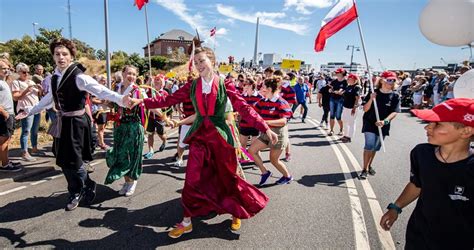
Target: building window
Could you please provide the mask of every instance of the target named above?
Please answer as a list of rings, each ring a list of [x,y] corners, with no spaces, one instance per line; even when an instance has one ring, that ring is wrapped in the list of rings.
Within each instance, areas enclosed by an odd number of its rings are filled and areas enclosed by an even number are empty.
[[[179,54],[184,54],[185,52],[185,51],[184,47],[179,47],[178,50]]]
[[[183,36],[179,36],[178,38],[180,41],[184,41],[184,37]]]
[[[172,53],[172,48],[173,47],[169,46],[167,48],[167,54],[171,55]]]

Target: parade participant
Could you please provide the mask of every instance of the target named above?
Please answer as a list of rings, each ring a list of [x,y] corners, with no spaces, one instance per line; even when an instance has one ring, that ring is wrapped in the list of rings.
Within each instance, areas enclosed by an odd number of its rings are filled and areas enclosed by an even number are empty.
[[[245,102],[232,84],[225,82],[212,72],[215,61],[215,54],[211,49],[200,47],[199,40],[195,39],[196,46],[194,60],[198,72],[200,77],[193,81],[189,82],[172,95],[165,97],[158,97],[141,100],[129,98],[130,105],[136,105],[144,102],[147,108],[156,108],[170,106],[184,101],[191,97],[196,114],[196,118],[185,140],[190,146],[186,170],[186,178],[182,194],[182,203],[184,210],[184,218],[174,229],[169,232],[170,237],[177,238],[184,234],[192,231],[191,218],[215,212],[219,214],[229,213],[234,217],[230,228],[234,230],[240,227],[241,219],[246,219],[253,216],[263,209],[268,201],[268,197],[252,185],[248,183],[237,175],[237,159],[235,149],[235,143],[229,127],[226,123],[225,109],[228,96],[233,106],[241,115],[245,119],[262,132],[266,134],[275,143],[278,136],[268,128],[264,120],[256,113],[254,109]]]
[[[12,95],[14,100],[18,101],[16,109],[17,109],[17,113],[21,113],[27,107],[37,105],[42,92],[41,85],[36,84],[31,80],[29,78],[29,67],[23,63],[19,63],[16,67],[16,71],[19,75],[18,80],[14,80],[12,84]],[[37,160],[28,153],[28,137],[30,136],[32,148],[32,154],[37,154],[39,151],[37,147],[37,142],[39,126],[40,124],[41,114],[37,114],[21,120],[21,134],[20,141],[22,153],[22,159],[25,161],[32,162]]]
[[[105,128],[107,124],[107,114],[109,107],[109,102],[106,100],[102,100],[95,97],[90,97],[92,105],[91,109],[93,121],[97,124],[97,132],[98,146],[102,149],[107,151],[108,147],[105,142],[104,138]],[[97,77],[97,82],[105,86],[107,82],[105,76],[101,75]]]
[[[256,84],[253,79],[248,78],[244,85],[243,90],[243,95],[242,95],[244,99],[250,106],[254,107],[259,100],[263,98],[259,93],[256,88]],[[250,136],[251,143],[256,139],[259,134],[258,130],[250,125],[245,119],[241,119],[239,124],[240,140],[241,145],[246,148]]]
[[[357,75],[350,73],[347,80],[348,85],[346,89],[343,94],[343,111],[341,116],[344,127],[343,132],[344,130],[344,135],[341,139],[342,142],[351,142],[351,140],[355,134],[356,125],[355,121],[357,116],[357,110],[359,103],[360,93],[361,89],[359,85],[359,78]]]
[[[308,87],[308,93],[307,91],[306,97],[308,98],[310,105],[312,102],[312,96],[313,82],[311,81],[310,80],[309,76],[304,76],[304,82]],[[303,109],[303,107],[300,108]],[[301,112],[299,113],[304,113],[302,112]]]
[[[308,107],[306,101],[306,97],[309,92],[310,88],[308,86],[304,81],[304,78],[300,76],[301,77],[298,77],[297,83],[294,88],[295,93],[297,102],[292,108],[292,114],[296,110],[299,105],[301,105],[303,109],[302,116],[302,123],[305,123],[305,119],[307,115],[308,109]]]
[[[331,95],[329,91],[330,90],[330,86],[328,85],[324,85],[324,86],[320,88],[317,95],[318,99],[318,104],[320,108],[323,108],[323,113],[322,118],[320,124],[323,127],[327,128],[328,126],[328,118],[330,111],[330,95]]]
[[[281,78],[277,77],[271,79],[266,79],[263,86],[265,93],[264,98],[259,101],[255,104],[255,109],[265,121],[272,131],[278,135],[278,142],[271,142],[266,134],[262,134],[253,142],[248,151],[254,159],[255,163],[261,172],[261,179],[258,185],[261,186],[265,183],[272,174],[264,165],[259,152],[266,148],[270,148],[270,161],[275,168],[283,175],[280,179],[276,181],[276,184],[289,184],[293,179],[284,163],[279,160],[279,158],[287,145],[289,145],[287,121],[291,116],[292,111],[288,103],[280,96],[279,89],[281,82]]]
[[[13,164],[9,159],[8,154],[9,148],[9,144],[15,128],[13,99],[11,91],[8,85],[5,80],[9,72],[10,64],[8,60],[1,58],[0,61],[0,156],[1,164],[0,172],[17,172],[22,170],[22,168]]]
[[[458,249],[474,249],[474,155],[470,146],[474,136],[474,100],[469,98],[455,98],[436,106],[431,110],[412,110],[413,114],[425,121],[430,122],[426,127],[428,143],[419,144],[411,151],[410,156],[411,169],[409,182],[395,202],[388,205],[388,211],[381,217],[380,224],[384,230],[390,230],[404,208],[417,199],[416,205],[409,219],[406,230],[406,242],[405,249],[449,249],[454,247]]]
[[[235,86],[235,87],[239,92],[240,93],[244,92],[243,91],[243,87],[246,80],[246,76],[243,74],[239,74],[237,78],[237,81],[234,82]]]
[[[162,140],[162,144],[157,152],[162,152],[166,148],[167,140],[167,135],[165,130],[165,126],[169,123],[168,113],[165,107],[165,110],[152,110],[149,116],[146,130],[148,139],[148,152],[144,156],[145,159],[151,159],[155,153],[153,148],[154,144],[154,134],[156,133],[161,140]],[[154,86],[154,89],[150,89],[147,91],[147,95],[153,98],[156,96],[167,96],[170,94],[164,89],[165,81],[165,75],[160,74],[155,77],[153,82]]]
[[[272,78],[275,71],[276,70],[272,67],[267,67],[264,71],[264,79],[270,79]],[[262,83],[263,85],[263,82]]]
[[[18,114],[17,119],[22,118],[30,115],[34,115],[45,109],[50,107],[54,104],[59,114],[58,118],[49,131],[54,137],[56,163],[62,170],[68,184],[69,197],[66,207],[66,211],[74,210],[79,204],[83,197],[88,204],[92,203],[95,197],[95,193],[96,183],[89,176],[85,168],[84,161],[92,161],[91,146],[91,123],[90,118],[85,112],[85,104],[87,92],[91,93],[99,98],[122,104],[123,97],[96,82],[93,78],[83,73],[85,69],[81,64],[72,62],[76,55],[76,46],[72,41],[62,38],[53,40],[50,44],[50,51],[56,64],[56,68],[51,80],[50,88],[48,93],[38,104],[33,107],[26,107],[25,112]]]
[[[343,123],[341,118],[342,114],[343,106],[343,94],[347,86],[347,82],[345,78],[347,73],[343,68],[339,68],[335,71],[336,77],[329,85],[330,87],[329,92],[331,93],[330,102],[330,131],[327,135],[332,136],[334,132],[333,132],[335,124],[335,120],[337,120],[340,130],[339,135],[343,136]]]
[[[363,108],[364,112],[363,119],[363,126],[362,131],[365,137],[365,142],[363,158],[363,169],[360,175],[360,179],[366,179],[368,174],[375,175],[375,170],[371,165],[374,159],[376,152],[380,150],[381,146],[381,141],[379,137],[378,127],[381,127],[383,139],[384,138],[389,135],[390,124],[400,110],[400,99],[398,94],[394,92],[397,79],[396,74],[390,71],[386,71],[381,74],[381,78],[377,79],[375,93],[368,94],[363,101]],[[380,120],[377,122],[373,100],[376,99]]]
[[[277,70],[273,75],[283,77],[284,80],[280,87],[280,89],[281,97],[289,104],[291,109],[296,103],[296,94],[293,87],[291,86],[290,85],[290,78],[288,75],[284,77],[284,73],[280,70]],[[288,144],[286,147],[285,156],[284,160],[288,163],[291,159],[291,145],[289,140],[288,139]],[[294,117],[292,112],[290,119]],[[264,95],[265,91],[264,92],[263,90],[262,95]]]
[[[142,172],[142,155],[144,139],[144,128],[142,124],[144,123],[144,111],[142,106],[137,106],[131,109],[114,105],[115,121],[113,137],[114,139],[113,147],[107,151],[106,158],[107,166],[110,168],[105,179],[105,184],[110,184],[124,176],[125,182],[119,192],[120,195],[131,196],[135,191],[138,179]],[[134,66],[128,65],[123,68],[123,81],[117,92],[121,95],[139,97],[146,97],[146,93],[135,84],[138,70]]]

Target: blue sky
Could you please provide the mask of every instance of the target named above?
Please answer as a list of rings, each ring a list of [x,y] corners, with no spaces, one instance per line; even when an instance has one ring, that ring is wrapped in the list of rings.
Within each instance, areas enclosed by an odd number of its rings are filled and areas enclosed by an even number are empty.
[[[206,36],[212,27],[218,26],[217,47],[218,59],[223,60],[232,54],[238,61],[244,57],[249,60],[253,55],[256,15],[265,17],[264,25],[260,26],[259,52],[266,53],[292,54],[295,59],[301,59],[318,67],[323,63],[338,61],[349,62],[351,54],[346,49],[347,45],[361,45],[356,22],[354,22],[328,40],[324,52],[314,53],[314,40],[320,28],[321,21],[333,5],[335,0],[209,0],[150,0],[148,8],[150,40],[173,28],[182,29],[194,34],[195,27],[199,29],[201,35]],[[365,38],[370,63],[376,70],[380,70],[379,58],[385,68],[410,69],[435,65],[443,65],[440,58],[450,63],[468,59],[469,51],[456,47],[444,47],[431,43],[421,33],[418,26],[419,15],[429,0],[358,0],[357,4]],[[53,29],[63,28],[63,36],[68,36],[67,0],[0,0],[0,41],[4,42],[11,39],[33,34],[33,22],[39,23],[38,27]],[[143,54],[142,47],[146,45],[146,36],[144,12],[133,6],[133,0],[109,0],[109,25],[110,45],[111,51],[122,50],[129,53],[136,52]],[[97,49],[105,48],[103,0],[70,0],[72,9],[72,36],[86,42]],[[354,62],[363,63],[363,55],[362,51],[354,53]]]

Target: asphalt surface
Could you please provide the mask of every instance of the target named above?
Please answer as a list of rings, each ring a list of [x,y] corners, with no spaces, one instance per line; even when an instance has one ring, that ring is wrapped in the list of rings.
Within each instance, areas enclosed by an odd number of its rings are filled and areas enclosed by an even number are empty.
[[[144,170],[134,195],[130,197],[119,196],[118,192],[123,181],[118,181],[110,185],[98,185],[98,194],[94,206],[82,206],[71,212],[64,211],[67,196],[66,182],[60,172],[53,172],[0,187],[0,191],[20,189],[0,196],[0,247],[117,248],[154,248],[158,247],[183,248],[283,248],[380,249],[386,247],[403,248],[406,225],[414,203],[405,209],[391,231],[389,244],[383,242],[387,235],[380,237],[379,217],[374,218],[373,203],[377,204],[379,210],[384,212],[387,204],[395,200],[409,180],[409,152],[416,144],[426,141],[423,125],[407,113],[400,113],[392,124],[391,135],[386,140],[387,153],[378,152],[373,165],[378,173],[363,182],[357,178],[357,170],[348,154],[338,141],[328,137],[315,125],[320,119],[322,112],[315,104],[310,104],[309,118],[302,124],[298,118],[289,124],[290,139],[292,146],[292,160],[287,165],[295,180],[291,184],[282,186],[268,185],[261,189],[271,198],[265,209],[253,218],[243,221],[241,230],[236,233],[229,230],[232,216],[228,215],[193,219],[193,232],[174,240],[167,236],[169,229],[181,219],[180,193],[184,183],[185,168],[173,167],[173,155],[176,150],[176,135],[171,136],[166,151],[155,154],[154,159],[144,161]],[[357,125],[357,133],[351,144],[344,144],[361,166],[364,137],[360,132],[362,114],[360,110]],[[107,170],[103,159],[94,160],[96,171],[90,176],[99,183],[103,183]],[[259,172],[250,165],[244,166],[248,182],[256,184],[259,180]],[[269,183],[275,182],[281,175],[268,162],[268,152],[262,152],[267,166],[274,174]],[[373,189],[376,199],[367,191],[369,185]],[[161,143],[158,138],[155,142],[156,149]],[[347,168],[344,175],[344,164]]]

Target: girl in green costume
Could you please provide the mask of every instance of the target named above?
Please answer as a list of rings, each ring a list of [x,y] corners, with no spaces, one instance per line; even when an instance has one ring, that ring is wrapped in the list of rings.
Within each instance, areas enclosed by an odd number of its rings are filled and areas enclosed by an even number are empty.
[[[134,193],[138,179],[142,172],[142,154],[144,141],[143,110],[143,106],[136,106],[131,109],[119,107],[116,104],[114,108],[115,112],[114,120],[115,120],[113,136],[114,140],[113,147],[108,150],[106,154],[106,162],[109,170],[105,180],[105,184],[110,184],[116,180],[124,177],[125,181],[122,188],[119,192],[120,195],[130,196]],[[117,92],[124,95],[131,95],[134,97],[146,97],[146,93],[133,83],[137,80],[137,69],[133,66],[126,65],[122,72],[124,81],[118,88]]]

